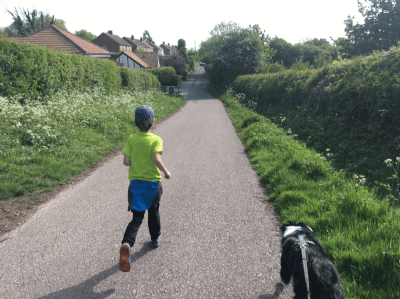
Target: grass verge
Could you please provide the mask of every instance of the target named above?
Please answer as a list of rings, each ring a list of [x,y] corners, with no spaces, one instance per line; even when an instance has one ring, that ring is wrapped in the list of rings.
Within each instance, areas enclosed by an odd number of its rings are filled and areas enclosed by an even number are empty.
[[[62,185],[72,177],[114,150],[123,148],[128,136],[139,131],[134,122],[134,113],[137,106],[148,105],[154,110],[156,123],[164,117],[179,109],[186,101],[182,96],[171,96],[155,90],[143,91],[138,90],[133,92],[125,89],[111,95],[106,95],[104,91],[98,88],[90,92],[84,93],[73,91],[60,91],[51,98],[42,103],[27,101],[24,106],[20,104],[21,96],[9,99],[0,97],[0,200],[21,196],[29,192],[39,191],[51,191],[53,186]]]
[[[334,263],[338,270],[342,287],[346,298],[400,298],[400,254],[399,241],[400,233],[399,210],[390,207],[388,201],[378,200],[375,193],[364,186],[359,179],[345,177],[345,173],[335,171],[329,161],[315,150],[308,148],[302,143],[264,117],[241,105],[236,97],[224,94],[211,86],[209,91],[223,102],[239,136],[245,144],[250,160],[270,193],[269,199],[277,208],[282,223],[290,220],[306,223],[312,227],[316,236],[327,250],[330,260]]]

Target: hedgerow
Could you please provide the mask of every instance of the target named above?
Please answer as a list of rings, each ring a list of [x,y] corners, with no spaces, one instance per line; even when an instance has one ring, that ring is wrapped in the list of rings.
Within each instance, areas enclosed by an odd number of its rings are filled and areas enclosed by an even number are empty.
[[[67,53],[27,43],[22,43],[2,37],[0,40],[0,95],[7,97],[13,97],[19,95],[23,95],[23,101],[26,99],[41,101],[45,98],[52,95],[61,90],[69,90],[86,91],[96,88],[103,88],[106,93],[110,94],[121,89],[121,87],[146,89],[151,88],[159,88],[159,83],[156,77],[151,74],[132,69],[118,67],[115,62],[92,57],[85,57],[81,55]]]
[[[384,161],[389,158],[396,160],[400,155],[400,89],[400,48],[392,48],[387,52],[377,52],[369,56],[358,56],[351,60],[335,61],[317,70],[295,71],[291,70],[280,73],[238,76],[232,85],[236,93],[245,95],[244,103],[253,103],[256,112],[267,117],[284,128],[294,133],[296,137],[320,152],[326,153],[337,169],[343,169],[350,175],[364,175],[369,183],[386,182],[391,173]],[[382,196],[386,196],[387,192],[381,188]]]

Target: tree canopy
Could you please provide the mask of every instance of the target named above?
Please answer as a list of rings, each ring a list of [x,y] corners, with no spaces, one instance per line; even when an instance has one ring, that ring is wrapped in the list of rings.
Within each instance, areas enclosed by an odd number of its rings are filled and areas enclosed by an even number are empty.
[[[232,83],[235,78],[240,75],[263,72],[267,72],[270,65],[270,61],[275,51],[268,46],[270,37],[265,35],[265,31],[262,31],[258,25],[250,26],[247,28],[241,28],[237,23],[231,22],[227,24],[223,22],[214,27],[210,33],[211,37],[206,41],[202,42],[199,50],[200,58],[203,62],[212,64],[212,70],[208,69],[212,81],[218,85],[224,85]]]
[[[387,51],[392,46],[397,46],[400,41],[400,0],[364,0],[364,2],[369,2],[370,6],[364,6],[360,0],[358,0],[359,11],[364,18],[364,24],[354,24],[353,21],[354,17],[347,16],[349,18],[343,22],[346,24],[345,30],[348,41],[342,39],[337,42],[347,48],[355,55],[360,54],[369,54],[376,50],[383,50]]]
[[[76,35],[90,42],[91,42],[98,37],[93,34],[83,29],[79,31],[75,31],[75,35]]]
[[[143,40],[146,42],[153,42],[153,40],[148,30],[144,30],[143,35]]]
[[[8,14],[9,12],[13,19],[12,24],[2,30],[4,35],[28,35],[49,25],[54,24],[62,29],[67,30],[65,26],[65,21],[58,19],[51,17],[48,13],[44,15],[42,11],[38,12],[35,8],[31,12],[23,10],[20,14],[24,16],[24,19],[21,18],[15,6],[15,15],[11,12],[7,10]]]

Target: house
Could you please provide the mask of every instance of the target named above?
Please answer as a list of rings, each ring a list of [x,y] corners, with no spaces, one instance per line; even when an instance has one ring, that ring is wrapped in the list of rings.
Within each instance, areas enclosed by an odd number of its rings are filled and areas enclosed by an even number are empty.
[[[123,37],[124,41],[128,42],[132,48],[132,51],[137,51],[138,48],[143,48],[145,52],[153,52],[153,47],[148,44],[149,43],[144,42],[142,37],[141,36],[140,40],[134,39],[134,37],[135,36],[131,35],[131,38],[125,37]]]
[[[116,58],[116,62],[117,61],[121,63],[126,67],[132,68],[141,69],[149,67],[150,66],[136,55],[142,53],[136,53],[129,51],[123,51],[123,52],[119,54]],[[145,53],[148,54],[150,53]]]
[[[158,52],[135,52],[136,56],[137,56],[149,66],[153,68],[158,68],[160,67],[159,56]]]
[[[162,42],[164,43],[159,46],[164,50],[164,54],[170,56],[176,54],[177,54],[178,50],[172,46],[168,43],[168,45],[165,44],[165,42]]]
[[[163,56],[164,55],[164,51],[163,48],[160,47],[156,45],[157,44],[153,41],[154,42],[147,42],[149,45],[153,47],[153,52],[159,51],[158,52],[158,54]]]
[[[110,60],[111,58],[111,53],[95,44],[60,28],[53,24],[52,24],[28,35],[24,36],[6,36],[7,39],[16,40],[21,43],[26,42],[40,46],[55,49],[53,50],[82,55],[89,57],[96,57],[101,59]]]
[[[132,45],[127,42],[123,39],[121,38],[117,35],[113,35],[113,34],[112,30],[110,30],[106,33],[102,33],[95,39],[91,42],[93,43],[112,53],[116,53],[122,51],[132,51]]]

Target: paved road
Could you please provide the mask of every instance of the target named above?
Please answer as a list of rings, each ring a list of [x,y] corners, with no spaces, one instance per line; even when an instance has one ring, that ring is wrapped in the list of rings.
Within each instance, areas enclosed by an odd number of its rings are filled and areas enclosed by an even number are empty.
[[[151,249],[146,214],[131,253],[133,264],[129,273],[119,272],[119,250],[125,229],[131,218],[131,213],[127,211],[128,168],[122,164],[123,156],[114,158],[75,186],[65,190],[44,206],[24,225],[9,233],[10,239],[0,244],[0,298],[213,298],[290,298],[294,295],[290,285],[284,288],[279,277],[280,263],[280,237],[276,217],[259,199],[265,195],[257,174],[253,169],[244,151],[244,146],[239,138],[221,101],[213,98],[206,90],[207,80],[203,67],[198,67],[198,71],[190,76],[190,80],[182,85],[184,97],[189,101],[178,113],[161,123],[153,132],[163,139],[164,151],[162,158],[165,165],[171,173],[171,180],[162,179],[164,191],[160,204],[161,230],[161,240],[159,249]]]

